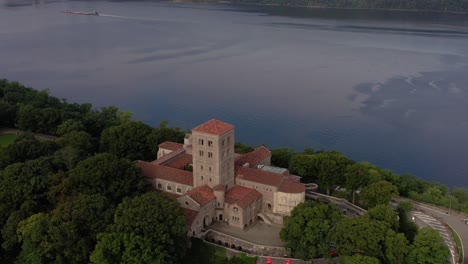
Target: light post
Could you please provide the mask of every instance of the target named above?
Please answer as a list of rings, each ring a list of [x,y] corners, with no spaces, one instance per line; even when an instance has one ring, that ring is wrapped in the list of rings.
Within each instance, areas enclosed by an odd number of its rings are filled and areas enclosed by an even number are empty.
[[[451,210],[451,202],[452,204],[451,199],[451,194],[449,194],[449,209],[448,213],[450,216]]]

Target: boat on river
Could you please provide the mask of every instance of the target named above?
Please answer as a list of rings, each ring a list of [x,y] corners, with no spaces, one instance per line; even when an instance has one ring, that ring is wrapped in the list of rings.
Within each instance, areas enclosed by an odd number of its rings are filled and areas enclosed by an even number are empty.
[[[100,14],[96,11],[92,12],[85,12],[73,11],[65,10],[67,11],[62,11],[62,13],[68,14],[83,15],[92,15],[97,16]]]

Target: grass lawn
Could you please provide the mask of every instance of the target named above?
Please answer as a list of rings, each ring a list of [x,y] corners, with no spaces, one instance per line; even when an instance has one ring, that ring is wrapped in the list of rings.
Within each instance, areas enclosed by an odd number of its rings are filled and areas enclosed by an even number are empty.
[[[460,238],[456,232],[450,227],[451,232],[453,236],[458,249],[459,255],[459,262],[457,263],[463,263],[463,251],[461,242]]]
[[[13,143],[13,142],[17,136],[14,134],[6,134],[4,135],[0,135],[0,147],[2,147],[10,144]]]

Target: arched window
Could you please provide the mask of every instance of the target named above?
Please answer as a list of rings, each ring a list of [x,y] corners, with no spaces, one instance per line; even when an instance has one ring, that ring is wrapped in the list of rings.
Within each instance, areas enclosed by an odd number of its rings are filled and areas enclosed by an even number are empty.
[[[172,191],[172,186],[168,183],[166,186],[166,190],[168,191]]]
[[[181,188],[178,184],[176,187],[176,192],[178,193],[182,193],[182,189]]]
[[[163,189],[163,187],[162,183],[158,181],[157,184],[157,188],[161,190]]]

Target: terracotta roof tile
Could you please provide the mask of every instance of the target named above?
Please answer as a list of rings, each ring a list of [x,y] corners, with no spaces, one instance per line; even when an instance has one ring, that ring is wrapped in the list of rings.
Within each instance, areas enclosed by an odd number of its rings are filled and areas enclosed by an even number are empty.
[[[176,157],[184,153],[185,153],[185,149],[179,149],[174,151],[173,151],[170,153],[166,155],[165,155],[158,159],[151,162],[153,164],[159,165],[160,164],[166,163]]]
[[[225,133],[234,129],[234,126],[230,124],[214,119],[212,119],[192,129],[192,131],[200,132],[204,133],[217,135],[221,135]]]
[[[263,160],[271,156],[271,152],[266,148],[264,146],[260,146],[253,151],[246,154],[236,160],[236,165],[241,166],[248,162],[250,167],[253,167],[259,163]]]
[[[262,196],[261,193],[254,189],[242,186],[234,186],[227,191],[225,197],[225,202],[229,204],[236,204],[240,206],[241,208],[245,208],[251,204],[260,197]]]
[[[193,186],[193,176],[192,172],[182,170],[155,164],[142,161],[138,161],[137,164],[142,170],[143,174],[146,178],[155,178],[162,179],[190,186]]]
[[[201,206],[203,207],[204,206],[215,199],[216,199],[212,189],[208,186],[207,185],[203,185],[203,186],[198,187],[187,192],[186,195],[193,199],[196,202]]]
[[[187,154],[183,154],[181,155],[176,157],[168,162],[169,163],[164,164],[164,166],[180,169],[190,164],[192,164],[193,160],[193,159],[192,155]]]
[[[184,145],[183,144],[169,141],[166,141],[158,145],[159,148],[171,150],[174,151],[183,148]]]
[[[186,208],[183,208],[184,215],[186,219],[186,225],[189,227],[191,227],[197,216],[199,212],[197,211]]]
[[[236,167],[236,176],[237,178],[245,180],[259,183],[267,185],[274,186],[278,187],[281,183],[283,179],[283,175],[271,172],[256,169],[250,168],[240,167]]]
[[[296,182],[289,180],[284,180],[282,184],[280,186],[278,190],[279,192],[290,193],[300,193],[305,192],[305,188],[304,184],[297,182]]]

